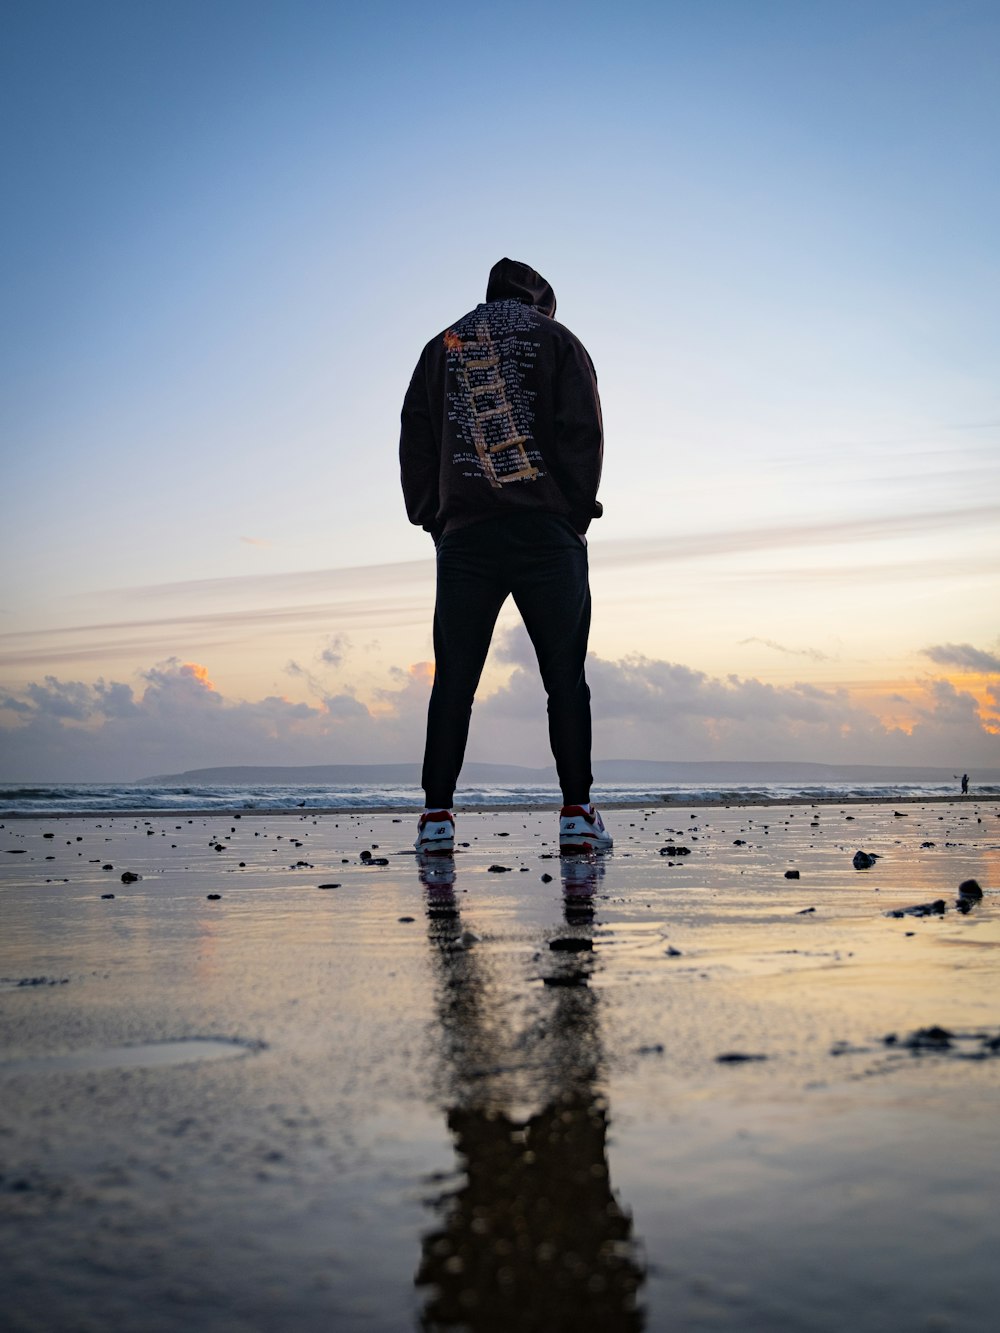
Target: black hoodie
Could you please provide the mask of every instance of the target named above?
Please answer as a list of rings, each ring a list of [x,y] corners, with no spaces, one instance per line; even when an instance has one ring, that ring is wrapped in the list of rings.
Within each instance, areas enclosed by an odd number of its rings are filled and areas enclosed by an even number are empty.
[[[415,369],[403,404],[400,449],[401,478],[408,517],[438,539],[443,533],[498,514],[540,510],[565,516],[581,535],[603,510],[596,497],[601,471],[603,447],[602,419],[594,368],[586,349],[570,331],[554,320],[556,300],[550,284],[527,265],[504,258],[491,269],[485,301],[427,344]]]

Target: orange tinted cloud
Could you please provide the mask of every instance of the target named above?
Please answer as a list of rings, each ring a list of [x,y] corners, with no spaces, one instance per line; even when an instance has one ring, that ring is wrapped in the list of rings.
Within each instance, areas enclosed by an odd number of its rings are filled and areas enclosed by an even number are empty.
[[[198,681],[206,690],[216,692],[216,687],[209,677],[208,670],[205,666],[195,663],[183,663],[180,668],[180,672]]]

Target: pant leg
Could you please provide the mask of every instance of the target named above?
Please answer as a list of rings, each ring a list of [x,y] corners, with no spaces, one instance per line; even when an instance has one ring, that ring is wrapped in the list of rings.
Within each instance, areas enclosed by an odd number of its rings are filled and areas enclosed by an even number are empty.
[[[552,516],[540,516],[536,523],[523,525],[523,541],[513,565],[512,588],[514,598],[534,647],[547,697],[549,737],[565,804],[589,802],[592,782],[590,690],[586,680],[585,667],[591,616],[591,602],[587,548],[565,520]]]
[[[504,560],[499,555],[492,522],[482,522],[443,536],[437,550],[437,580],[434,628],[435,676],[429,703],[422,780],[427,808],[450,809],[464,758],[474,697],[484,666],[498,614],[509,592]]]

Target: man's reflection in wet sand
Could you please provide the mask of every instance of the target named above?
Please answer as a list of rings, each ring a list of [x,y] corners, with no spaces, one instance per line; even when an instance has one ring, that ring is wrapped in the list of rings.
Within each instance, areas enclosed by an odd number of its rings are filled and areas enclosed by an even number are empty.
[[[630,1217],[612,1192],[607,1156],[608,1102],[599,1088],[603,1059],[599,1023],[600,998],[588,985],[593,966],[594,891],[605,868],[598,860],[562,858],[564,921],[548,932],[520,993],[499,981],[486,952],[466,934],[455,898],[455,861],[437,856],[420,862],[437,983],[436,994],[447,1118],[463,1175],[460,1185],[430,1202],[441,1224],[425,1234],[416,1285],[429,1288],[419,1325],[425,1330],[519,1333],[601,1330],[605,1333],[636,1333],[645,1325],[636,1297],[645,1276]]]

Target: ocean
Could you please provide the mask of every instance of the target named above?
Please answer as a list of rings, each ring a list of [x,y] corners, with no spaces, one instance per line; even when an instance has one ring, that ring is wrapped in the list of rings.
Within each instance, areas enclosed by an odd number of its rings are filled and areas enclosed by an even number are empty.
[[[409,808],[418,811],[423,807],[423,792],[415,785],[171,785],[125,784],[0,784],[0,816],[232,810],[357,809]],[[706,802],[741,803],[813,800],[822,801],[895,800],[958,797],[958,783],[908,783],[813,783],[701,784],[611,783],[594,785],[593,798],[597,804],[656,806],[667,802],[696,805]],[[505,807],[526,805],[553,808],[560,804],[559,790],[551,784],[495,784],[459,787],[455,806]],[[1000,796],[1000,785],[975,785],[972,796]]]

